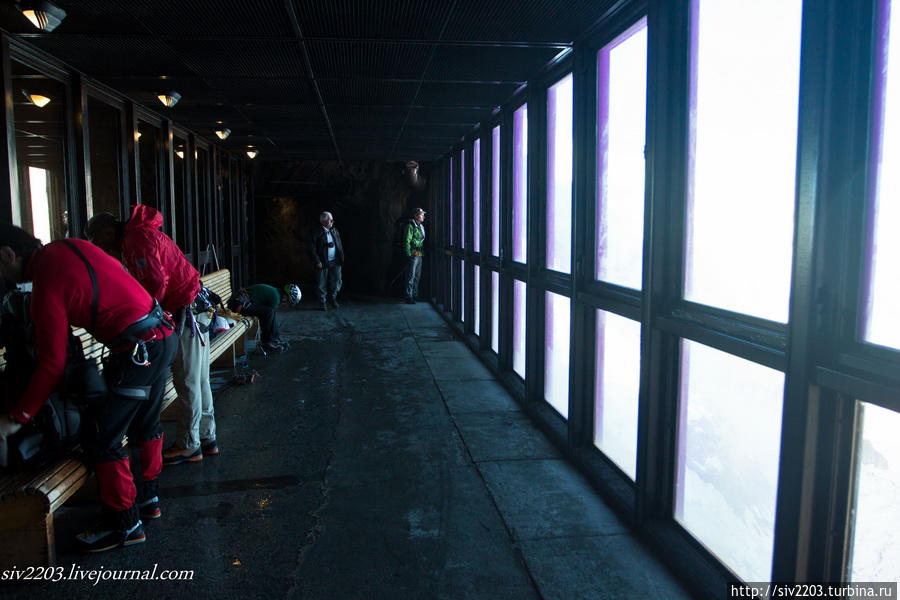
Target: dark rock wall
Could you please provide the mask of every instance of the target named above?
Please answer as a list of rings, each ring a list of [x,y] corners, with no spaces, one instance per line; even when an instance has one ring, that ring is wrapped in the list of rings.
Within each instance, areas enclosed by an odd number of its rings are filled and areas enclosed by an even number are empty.
[[[394,237],[396,224],[406,221],[412,209],[421,205],[427,212],[427,165],[422,165],[418,171],[426,186],[413,186],[405,163],[363,162],[346,163],[305,161],[289,163],[262,163],[257,166],[253,180],[256,202],[257,281],[279,286],[292,281],[299,284],[306,298],[314,292],[314,265],[307,248],[309,233],[318,223],[318,216],[323,211],[331,212],[344,244],[346,259],[343,270],[344,292],[368,295],[400,295],[404,277],[395,277],[406,265],[395,248]]]

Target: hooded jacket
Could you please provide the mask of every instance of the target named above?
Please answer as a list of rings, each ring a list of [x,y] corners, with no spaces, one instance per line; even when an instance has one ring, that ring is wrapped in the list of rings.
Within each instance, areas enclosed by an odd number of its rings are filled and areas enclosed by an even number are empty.
[[[163,223],[162,213],[147,205],[138,205],[133,208],[131,217],[125,225],[120,247],[123,262],[127,269],[144,287],[153,298],[157,299],[164,310],[173,313],[192,303],[200,290],[199,272],[188,262],[183,253],[173,240],[159,230]]]

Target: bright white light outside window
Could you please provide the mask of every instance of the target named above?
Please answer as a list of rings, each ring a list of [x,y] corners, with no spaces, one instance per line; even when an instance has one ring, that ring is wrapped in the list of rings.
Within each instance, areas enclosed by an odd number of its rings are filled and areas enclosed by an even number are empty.
[[[874,230],[870,231],[870,251],[865,311],[863,338],[872,343],[900,349],[900,312],[896,309],[900,297],[900,238],[895,229],[900,220],[900,171],[896,168],[900,161],[900,6],[891,3],[884,8],[890,12],[888,35],[881,38],[881,52],[877,58],[887,62],[876,71],[883,74],[876,81],[876,100],[880,105],[874,118],[880,119],[881,127],[874,132],[875,147],[872,152],[876,162],[873,174],[875,181],[875,196],[873,200],[873,224]]]
[[[473,265],[474,277],[473,291],[474,295],[473,316],[473,326],[475,335],[480,337],[480,267],[477,265]]]
[[[458,233],[456,227],[456,217],[455,219],[456,205],[455,166],[454,156],[451,156],[449,160],[450,169],[449,186],[449,202],[450,206],[449,215],[449,221],[451,236],[451,244],[456,242],[458,238]]]
[[[466,236],[467,225],[469,223],[466,211],[467,195],[467,174],[469,166],[466,160],[466,152],[464,149],[460,151],[460,163],[461,167],[460,172],[460,199],[461,213],[460,240],[460,247],[465,248],[467,243]]]
[[[491,292],[492,296],[491,303],[491,349],[497,354],[499,354],[499,313],[500,309],[499,300],[499,273],[495,271],[491,271]]]
[[[480,252],[481,223],[480,218],[481,206],[480,199],[481,178],[480,169],[480,138],[474,141],[472,153],[473,161],[472,191],[473,231],[472,248],[474,252]]]
[[[573,76],[569,74],[547,90],[547,173],[546,228],[547,232],[546,249],[546,265],[548,269],[565,273],[571,273],[572,184],[573,110]]]
[[[640,377],[640,342],[641,328],[640,323],[615,314],[597,310],[595,390],[595,417],[594,444],[634,481],[636,475],[638,416]]]
[[[500,251],[500,136],[501,130],[499,125],[492,129],[491,180],[491,212],[492,218],[491,225],[492,229],[491,244],[491,252],[493,256],[499,257]]]
[[[643,226],[644,216],[646,113],[647,26],[645,17],[598,52],[597,158],[598,164],[596,237],[597,241],[596,279],[635,289],[641,289],[642,278]]]
[[[513,122],[513,159],[512,232],[512,260],[521,263],[525,263],[527,259],[527,205],[528,177],[527,156],[528,152],[527,129],[527,105],[523,105],[514,113]]]
[[[512,348],[513,370],[522,377],[525,378],[525,340],[526,296],[526,286],[524,282],[517,280],[513,280],[513,341]]]
[[[857,449],[856,468],[856,486],[852,544],[849,574],[851,581],[900,581],[900,529],[896,526],[900,520],[900,438],[897,434],[900,429],[900,414],[873,404],[860,403],[860,432]]]
[[[466,276],[465,278],[466,265],[465,261],[461,260],[459,261],[460,269],[459,267],[460,279],[460,296],[461,300],[460,311],[460,319],[462,322],[466,322],[467,311],[466,308]]]
[[[570,333],[569,327],[570,319],[570,298],[549,292],[545,292],[545,311],[546,345],[544,367],[545,380],[544,387],[544,399],[566,419],[568,416]]]
[[[745,581],[766,581],[770,580],[774,535],[774,523],[780,442],[784,379],[783,373],[685,339],[682,344],[681,387],[676,458],[675,518],[708,549]]]
[[[33,231],[33,236],[44,243],[48,243],[52,240],[51,235],[51,227],[48,171],[37,167],[28,167],[29,183]]]
[[[802,0],[696,0],[695,22],[696,48],[691,118],[693,129],[691,181],[689,187],[685,297],[692,301],[781,322],[787,322],[794,218],[794,201]],[[767,32],[763,41],[759,36],[759,31]]]

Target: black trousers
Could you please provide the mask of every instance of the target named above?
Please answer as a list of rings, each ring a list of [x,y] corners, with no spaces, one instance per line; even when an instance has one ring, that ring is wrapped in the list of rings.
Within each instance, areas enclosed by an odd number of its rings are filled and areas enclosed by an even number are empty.
[[[126,449],[122,447],[122,439],[127,434],[132,442],[145,442],[161,436],[160,411],[169,369],[178,347],[178,339],[174,334],[166,338],[147,343],[149,366],[140,366],[132,363],[130,351],[113,354],[107,360],[104,366],[104,375],[110,390],[107,400],[85,411],[85,423],[84,444],[92,463],[122,460],[128,456]],[[149,388],[143,397],[139,397],[145,388]]]
[[[269,343],[279,339],[279,334],[276,316],[276,310],[267,306],[256,304],[251,304],[243,308],[242,314],[249,316],[253,316],[258,318],[260,322],[261,343]]]

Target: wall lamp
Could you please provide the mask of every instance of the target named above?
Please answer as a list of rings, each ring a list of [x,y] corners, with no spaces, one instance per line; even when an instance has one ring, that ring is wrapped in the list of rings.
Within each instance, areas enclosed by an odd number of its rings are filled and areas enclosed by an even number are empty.
[[[248,158],[253,159],[257,156],[259,152],[256,148],[252,146],[248,146],[246,152],[246,156],[247,154]]]
[[[36,27],[45,32],[51,32],[66,18],[66,12],[62,9],[46,1],[34,0],[36,1],[26,1],[24,0],[17,3],[17,7],[28,20]]]
[[[221,140],[225,140],[233,132],[227,128],[221,128],[214,131],[215,135]]]
[[[22,93],[26,98],[29,102],[40,108],[42,108],[51,102],[51,98],[43,95],[31,93],[27,90],[22,89]]]
[[[175,91],[167,91],[167,92],[158,93],[157,97],[159,100],[165,107],[170,108],[174,107],[182,97],[181,94]]]

